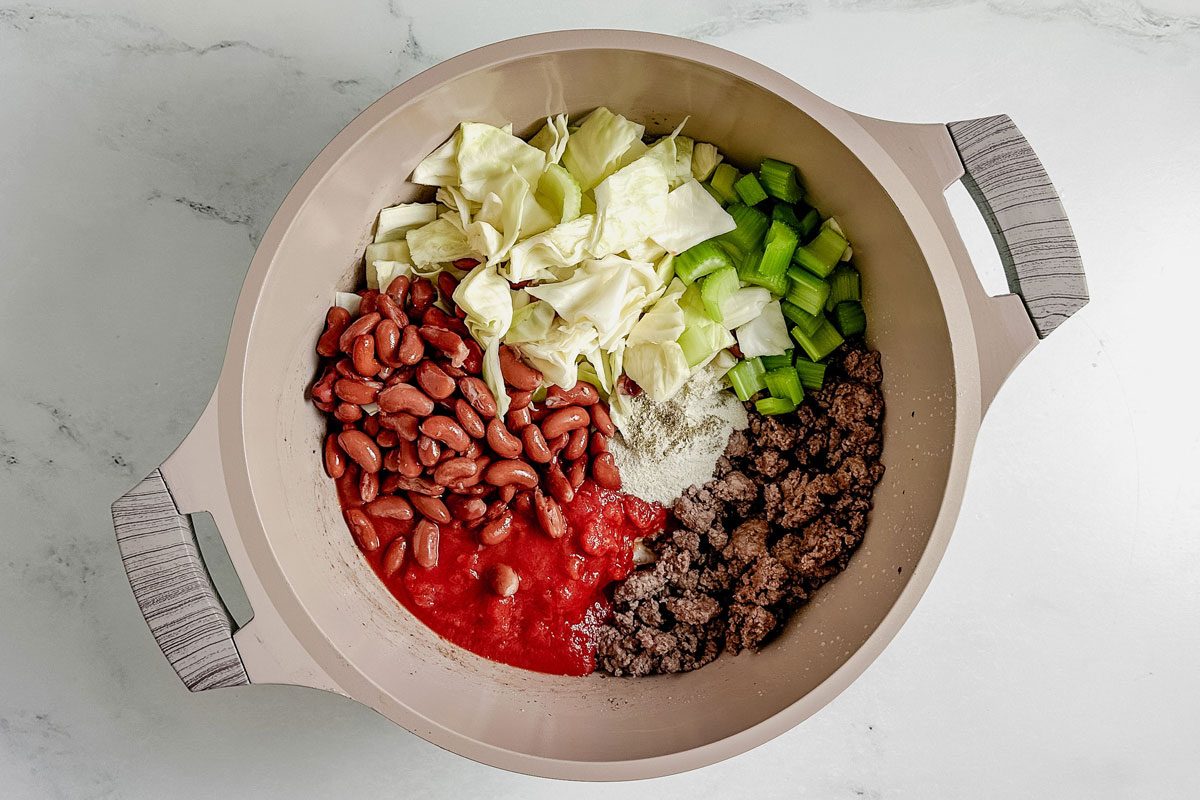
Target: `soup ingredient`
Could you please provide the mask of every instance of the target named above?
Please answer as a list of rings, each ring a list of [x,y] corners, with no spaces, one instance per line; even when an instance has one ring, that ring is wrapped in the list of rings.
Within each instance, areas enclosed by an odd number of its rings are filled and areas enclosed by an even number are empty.
[[[882,445],[883,403],[879,354],[857,341],[845,344],[830,360],[823,384],[795,414],[782,417],[751,415],[749,429],[731,434],[713,480],[690,488],[673,505],[678,528],[645,542],[654,553],[655,563],[638,569],[613,589],[613,619],[596,634],[598,668],[616,676],[689,671],[712,661],[724,650],[758,649],[782,628],[790,615],[824,583],[843,569],[865,533],[872,492],[884,471],[879,461]]]

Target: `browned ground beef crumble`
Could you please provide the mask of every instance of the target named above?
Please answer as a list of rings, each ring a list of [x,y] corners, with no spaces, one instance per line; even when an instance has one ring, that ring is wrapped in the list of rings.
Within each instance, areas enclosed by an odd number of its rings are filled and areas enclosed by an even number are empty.
[[[845,344],[830,357],[823,389],[810,393],[796,413],[771,417],[758,416],[749,403],[750,429],[732,434],[713,481],[689,488],[673,505],[677,528],[648,543],[657,556],[656,562],[633,573],[613,590],[614,617],[598,634],[597,668],[616,676],[682,672],[700,668],[726,650],[758,649],[818,587],[842,570],[863,538],[873,490],[885,471],[880,461],[884,407],[880,356],[857,341]]]

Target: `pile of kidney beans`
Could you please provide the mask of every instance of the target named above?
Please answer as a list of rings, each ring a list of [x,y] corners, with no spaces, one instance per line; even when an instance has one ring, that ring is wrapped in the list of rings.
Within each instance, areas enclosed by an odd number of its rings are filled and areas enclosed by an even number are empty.
[[[552,385],[540,402],[532,402],[543,376],[508,346],[500,347],[500,364],[511,406],[501,420],[496,399],[481,376],[483,355],[451,298],[458,281],[445,271],[436,280],[399,276],[383,291],[365,290],[356,316],[338,306],[330,308],[316,349],[321,359],[317,381],[311,386],[311,402],[330,417],[330,430],[323,447],[327,475],[339,481],[356,471],[360,507],[344,504],[345,521],[361,547],[370,553],[381,547],[374,520],[387,518],[408,532],[392,541],[382,561],[387,578],[401,568],[410,549],[418,565],[436,566],[441,526],[456,522],[475,532],[481,545],[496,545],[511,534],[515,510],[531,514],[548,537],[559,538],[567,532],[561,503],[568,503],[589,475],[601,488],[620,490],[621,478],[606,443],[616,430],[595,387],[582,381],[567,391]],[[379,412],[368,414],[362,406],[375,403]]]

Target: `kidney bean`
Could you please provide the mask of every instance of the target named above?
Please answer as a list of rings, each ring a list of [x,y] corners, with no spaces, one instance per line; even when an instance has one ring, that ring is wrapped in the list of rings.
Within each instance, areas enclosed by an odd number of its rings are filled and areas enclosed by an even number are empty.
[[[437,364],[445,373],[456,380],[466,376],[467,374],[465,370],[454,366],[444,359]]]
[[[483,351],[477,342],[470,338],[464,340],[468,353],[462,365],[463,370],[472,375],[479,375],[482,371]]]
[[[572,463],[567,472],[568,481],[572,489],[577,492],[585,481],[586,476],[587,462],[586,458],[580,458]]]
[[[542,431],[535,425],[531,424],[522,429],[521,434],[525,454],[531,461],[541,464],[549,463],[552,455]]]
[[[516,495],[511,504],[513,509],[517,512],[525,514],[532,513],[533,509],[532,492],[529,490],[522,490]]]
[[[464,522],[470,522],[475,520],[482,519],[487,510],[486,502],[476,497],[453,496],[448,499],[447,503],[454,518]]]
[[[492,546],[498,544],[508,538],[512,531],[513,525],[513,514],[506,509],[485,523],[480,531],[479,536],[481,543],[487,546]]]
[[[540,489],[535,489],[533,493],[533,503],[539,525],[548,536],[553,539],[560,539],[566,532],[566,521],[564,513],[559,505],[554,499],[545,496]]]
[[[393,298],[386,294],[379,296],[378,309],[385,319],[384,321],[391,322],[398,330],[408,324],[408,320],[407,316]]]
[[[390,369],[399,366],[396,356],[399,345],[401,328],[392,319],[386,319],[381,321],[374,331],[375,347],[378,357],[389,370],[388,375],[392,374]],[[380,377],[386,379],[387,375],[383,375],[381,370]]]
[[[464,340],[459,334],[446,328],[427,325],[423,325],[419,330],[420,336],[426,343],[446,356],[452,366],[461,368],[468,354]]]
[[[481,263],[476,259],[468,257],[466,258],[458,259],[452,262],[456,268],[469,270]]]
[[[548,446],[552,455],[557,455],[565,448],[569,441],[570,434],[564,433],[555,438],[547,441]]]
[[[516,594],[519,589],[519,577],[516,571],[509,565],[501,563],[496,565],[489,571],[488,585],[492,592],[502,598],[509,598]]]
[[[534,391],[542,382],[542,373],[522,362],[517,352],[508,345],[501,345],[499,352],[499,358],[501,369],[505,382],[520,390],[527,391]]]
[[[333,412],[334,415],[337,420],[344,423],[352,423],[357,421],[362,418],[363,414],[361,407],[358,405],[343,402],[337,404]]]
[[[334,413],[335,409],[334,403],[330,402],[323,402],[315,398],[312,401],[314,406],[323,413],[330,414]]]
[[[554,438],[564,433],[589,425],[590,417],[585,409],[575,406],[555,410],[549,414],[542,423],[542,432],[548,438]]]
[[[352,360],[349,357],[340,359],[333,365],[338,377],[350,379],[361,381],[364,380],[354,369]]]
[[[346,510],[344,516],[352,534],[362,548],[370,553],[380,547],[380,540],[373,524],[369,518],[362,510],[355,508]]]
[[[370,384],[350,379],[343,378],[334,382],[334,391],[337,397],[348,403],[359,405],[376,401],[379,394],[379,390]]]
[[[544,403],[547,408],[562,408],[573,405],[584,406],[595,405],[599,400],[599,393],[593,385],[585,381],[580,380],[570,390],[565,390],[556,385],[550,386]]]
[[[362,335],[371,333],[381,319],[381,315],[375,311],[361,316],[349,324],[343,331],[339,338],[338,348],[349,355],[355,339]]]
[[[409,499],[416,511],[425,517],[441,524],[448,524],[451,520],[450,512],[444,502],[438,498],[419,494],[410,494]]]
[[[431,361],[426,360],[418,364],[415,371],[415,379],[428,396],[435,400],[442,400],[450,396],[456,388],[455,380],[448,375],[444,371]]]
[[[337,443],[336,436],[331,434],[326,437],[324,445],[324,462],[327,475],[331,478],[336,480],[344,475],[346,467],[345,459],[342,451]]]
[[[332,322],[327,314],[327,327],[318,340],[315,351],[322,357],[331,357],[337,354],[341,335],[349,323],[349,313],[346,309],[335,306],[330,311],[330,315],[335,310],[344,313],[344,318],[338,317]]]
[[[364,470],[368,472],[378,472],[381,466],[382,457],[379,449],[375,442],[366,434],[356,429],[349,429],[338,434],[338,443],[344,452]]]
[[[438,562],[438,556],[440,533],[440,529],[437,524],[427,519],[422,519],[417,523],[412,536],[413,555],[418,564],[426,568],[431,568],[436,566]]]
[[[456,324],[453,320],[453,318],[437,306],[431,306],[424,314],[421,321],[423,326],[430,326],[448,329],[452,329],[451,326]]]
[[[381,366],[375,355],[375,336],[367,334],[355,338],[352,348],[352,359],[356,372],[365,377],[372,377],[377,374]]]
[[[465,376],[458,379],[458,387],[460,392],[473,409],[484,419],[490,419],[496,416],[498,408],[496,400],[491,390],[482,379],[472,376]]]
[[[396,355],[396,359],[399,364],[407,366],[415,365],[423,359],[425,354],[424,342],[420,337],[417,326],[411,324],[403,327]]]
[[[393,480],[394,488],[414,494],[436,497],[441,497],[445,491],[445,487],[438,485],[427,479],[420,477],[410,477],[398,475]]]
[[[514,391],[509,392],[510,402],[509,409],[522,409],[528,407],[532,401],[532,391]]]
[[[419,421],[416,416],[406,412],[399,412],[394,414],[382,413],[376,415],[380,425],[395,432],[400,439],[415,442],[419,434],[418,427]]]
[[[438,462],[440,464],[450,459],[460,456],[455,451],[448,447],[443,447],[443,451],[440,456]]]
[[[359,493],[361,500],[365,503],[369,503],[377,498],[379,490],[379,479],[377,473],[368,472],[364,470],[360,475],[359,488]]]
[[[517,486],[513,484],[511,484],[500,487],[499,494],[501,502],[508,504],[515,498],[518,490]]]
[[[478,481],[479,477],[477,474],[476,478],[468,479],[468,481],[454,484],[449,487],[450,491],[457,495],[473,497],[480,497],[494,491],[495,487],[487,484],[479,483],[472,483],[472,481]]]
[[[480,417],[466,400],[462,398],[456,398],[452,405],[455,417],[463,429],[471,437],[476,439],[484,437],[486,433],[485,425]]]
[[[604,452],[594,458],[592,462],[592,478],[603,488],[616,491],[621,490],[622,482],[621,477],[611,453]]]
[[[507,428],[512,431],[519,431],[532,423],[532,417],[529,405],[524,407],[514,409],[510,408],[506,418]]]
[[[408,295],[409,306],[415,314],[424,314],[427,309],[431,307],[436,297],[436,290],[433,284],[425,277],[417,277],[411,281]]]
[[[358,292],[360,299],[359,314],[368,314],[376,311],[379,294],[378,290],[367,289],[362,291]]]
[[[372,517],[404,521],[412,520],[414,516],[413,508],[407,500],[401,497],[393,495],[382,495],[367,504],[366,510]]]
[[[362,424],[361,429],[368,435],[374,437],[378,434],[380,429],[378,421],[377,415],[368,415]]]
[[[382,569],[385,578],[391,578],[401,569],[407,553],[408,545],[406,538],[403,536],[397,536],[391,543],[385,553],[382,563]]]
[[[581,427],[570,432],[568,443],[565,448],[562,455],[568,460],[573,461],[579,458],[586,452],[589,438],[587,429]]]
[[[418,477],[424,472],[417,446],[413,441],[401,440],[395,450],[390,452],[396,453],[395,471],[405,477],[412,478]]]
[[[404,307],[410,287],[410,278],[406,275],[399,275],[392,279],[386,289],[385,293],[393,299],[402,310]]]
[[[333,386],[337,376],[336,370],[327,370],[317,382],[312,386],[311,395],[314,401],[325,403],[332,403],[334,398],[334,393]]]
[[[523,445],[520,439],[513,435],[499,418],[493,418],[488,422],[486,434],[488,446],[501,458],[512,459],[520,455],[523,449]]]
[[[327,312],[325,320],[326,330],[333,328],[343,328],[349,324],[352,316],[348,310],[340,306],[330,306]]]
[[[376,377],[380,380],[385,380],[393,374],[394,368],[387,365],[382,365]]]
[[[418,458],[421,464],[426,467],[431,467],[437,464],[442,454],[442,450],[440,442],[426,435],[421,435],[417,441],[417,450]]]
[[[403,365],[394,369],[389,377],[385,382],[385,386],[390,387],[402,383],[412,383],[412,379],[415,371],[413,367]]]
[[[378,445],[383,449],[387,449],[394,448],[398,444],[399,438],[395,432],[390,430],[381,430],[374,437]]]
[[[592,433],[589,442],[589,453],[594,456],[608,452],[608,438],[597,431]]]
[[[466,457],[456,457],[447,460],[437,466],[433,474],[433,479],[435,483],[446,486],[466,480],[475,476],[479,470],[474,460]]]
[[[442,415],[435,415],[426,418],[421,422],[420,431],[426,435],[443,443],[454,450],[462,453],[470,443],[470,438],[460,425],[450,417]]]
[[[533,489],[538,483],[538,475],[531,465],[521,459],[506,459],[494,462],[487,467],[484,474],[484,480],[495,486],[502,487],[506,485],[514,484],[521,488]]]
[[[616,427],[612,421],[606,404],[602,403],[597,403],[588,407],[589,412],[593,426],[601,433],[605,436],[612,437],[616,432]]]
[[[377,401],[382,411],[390,413],[404,411],[420,417],[425,417],[432,413],[434,408],[434,402],[418,388],[409,384],[399,383],[385,389],[378,394]]]
[[[452,302],[452,296],[459,283],[458,279],[448,272],[444,271],[437,274],[437,286],[441,296],[447,303]]]
[[[569,503],[574,499],[575,489],[564,474],[558,461],[553,461],[545,472],[545,480],[546,486],[552,496],[561,503]]]
[[[467,449],[462,452],[462,455],[469,458],[474,459],[478,458],[483,452],[478,440],[472,440]]]

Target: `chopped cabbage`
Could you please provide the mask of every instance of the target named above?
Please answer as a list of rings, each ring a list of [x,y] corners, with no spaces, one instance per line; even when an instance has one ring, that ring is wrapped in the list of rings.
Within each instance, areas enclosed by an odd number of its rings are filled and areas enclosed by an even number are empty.
[[[361,298],[357,293],[343,292],[335,292],[334,299],[334,305],[346,309],[352,315],[357,314],[361,303]]]
[[[653,239],[669,252],[678,253],[709,239],[732,230],[736,227],[735,221],[695,179],[689,179],[666,196],[665,209],[659,227],[654,230]]]
[[[510,251],[508,264],[501,267],[502,275],[514,283],[532,280],[543,280],[553,278],[552,268],[573,266],[580,263],[587,255],[586,247],[591,238],[594,219],[594,215],[584,215],[517,243]]]
[[[438,206],[434,203],[408,203],[382,209],[379,214],[379,221],[374,240],[376,244],[405,238],[405,234],[412,229],[433,222],[438,216]]]
[[[412,181],[417,184],[439,186],[445,186],[457,183],[459,179],[457,156],[460,137],[457,129],[454,135],[419,163],[413,172]]]
[[[767,304],[756,318],[737,328],[736,335],[739,348],[746,359],[760,356],[781,354],[792,346],[788,331],[788,327],[778,300],[773,300]]]
[[[504,187],[516,178],[524,180],[526,186],[535,186],[546,162],[546,153],[497,127],[481,123],[463,123],[460,127],[457,161],[459,170],[459,186],[464,197],[480,203],[491,193],[504,198]]]
[[[514,315],[508,282],[498,275],[495,267],[479,263],[460,281],[453,294],[453,300],[466,314],[465,323],[473,336],[481,342],[502,338],[508,331]]]
[[[601,347],[607,347],[617,338],[625,336],[635,323],[643,308],[652,299],[651,294],[661,287],[661,282],[650,264],[631,261],[614,254],[601,259],[589,259],[567,280],[528,287],[526,291],[531,295],[545,301],[569,324],[589,322],[595,327]]]
[[[597,330],[587,321],[571,325],[560,322],[554,326],[546,337],[540,341],[524,343],[517,345],[522,355],[534,366],[542,372],[545,380],[564,388],[572,388],[578,380],[577,362],[580,356],[592,351],[598,346]]]
[[[674,189],[693,178],[691,168],[695,141],[689,137],[678,135],[678,129],[675,133],[675,169],[670,181],[670,187]]]
[[[391,283],[394,278],[400,275],[410,275],[412,271],[411,265],[406,262],[377,260],[367,266],[367,279],[368,287],[384,291]]]
[[[641,144],[644,126],[612,113],[609,109],[600,106],[580,122],[578,130],[568,138],[562,157],[562,163],[579,183],[583,192],[593,188],[617,169],[619,160],[634,144]]]
[[[639,244],[659,230],[667,207],[668,177],[666,169],[658,154],[652,148],[646,155],[614,173],[595,187],[596,217],[596,230],[590,247],[593,255],[600,257],[619,252]]]
[[[539,341],[548,337],[555,320],[555,311],[549,304],[543,301],[537,300],[514,309],[510,326],[504,337],[505,342],[511,344],[517,344]],[[523,291],[520,296],[529,297]]]
[[[625,373],[640,386],[651,400],[662,402],[673,398],[686,382],[691,372],[682,348],[674,341],[627,345],[623,361]]]
[[[726,327],[731,329],[739,327],[757,318],[771,299],[771,295],[768,289],[756,286],[748,286],[740,289],[721,304],[722,318],[722,324]]]
[[[511,400],[505,387],[499,360],[499,353],[500,341],[496,339],[485,344],[482,365],[482,373],[485,382],[488,386],[497,402],[497,413],[502,419],[510,406]]]
[[[547,154],[547,165],[556,165],[561,159],[569,138],[566,113],[548,117],[546,125],[531,139],[529,143]]]
[[[463,230],[444,217],[440,217],[427,225],[408,231],[407,238],[414,266],[420,267],[452,261],[473,256],[475,252],[471,247]]]
[[[662,247],[651,239],[647,239],[642,242],[629,247],[625,250],[625,255],[632,260],[646,262],[657,262],[667,253],[666,249]]]
[[[686,288],[682,281],[676,278],[657,301],[643,315],[634,326],[626,339],[626,346],[647,342],[675,342],[685,328],[684,313],[678,303]]]
[[[691,158],[691,174],[694,179],[701,182],[708,180],[718,164],[722,161],[723,157],[714,145],[704,142],[694,142]]]

